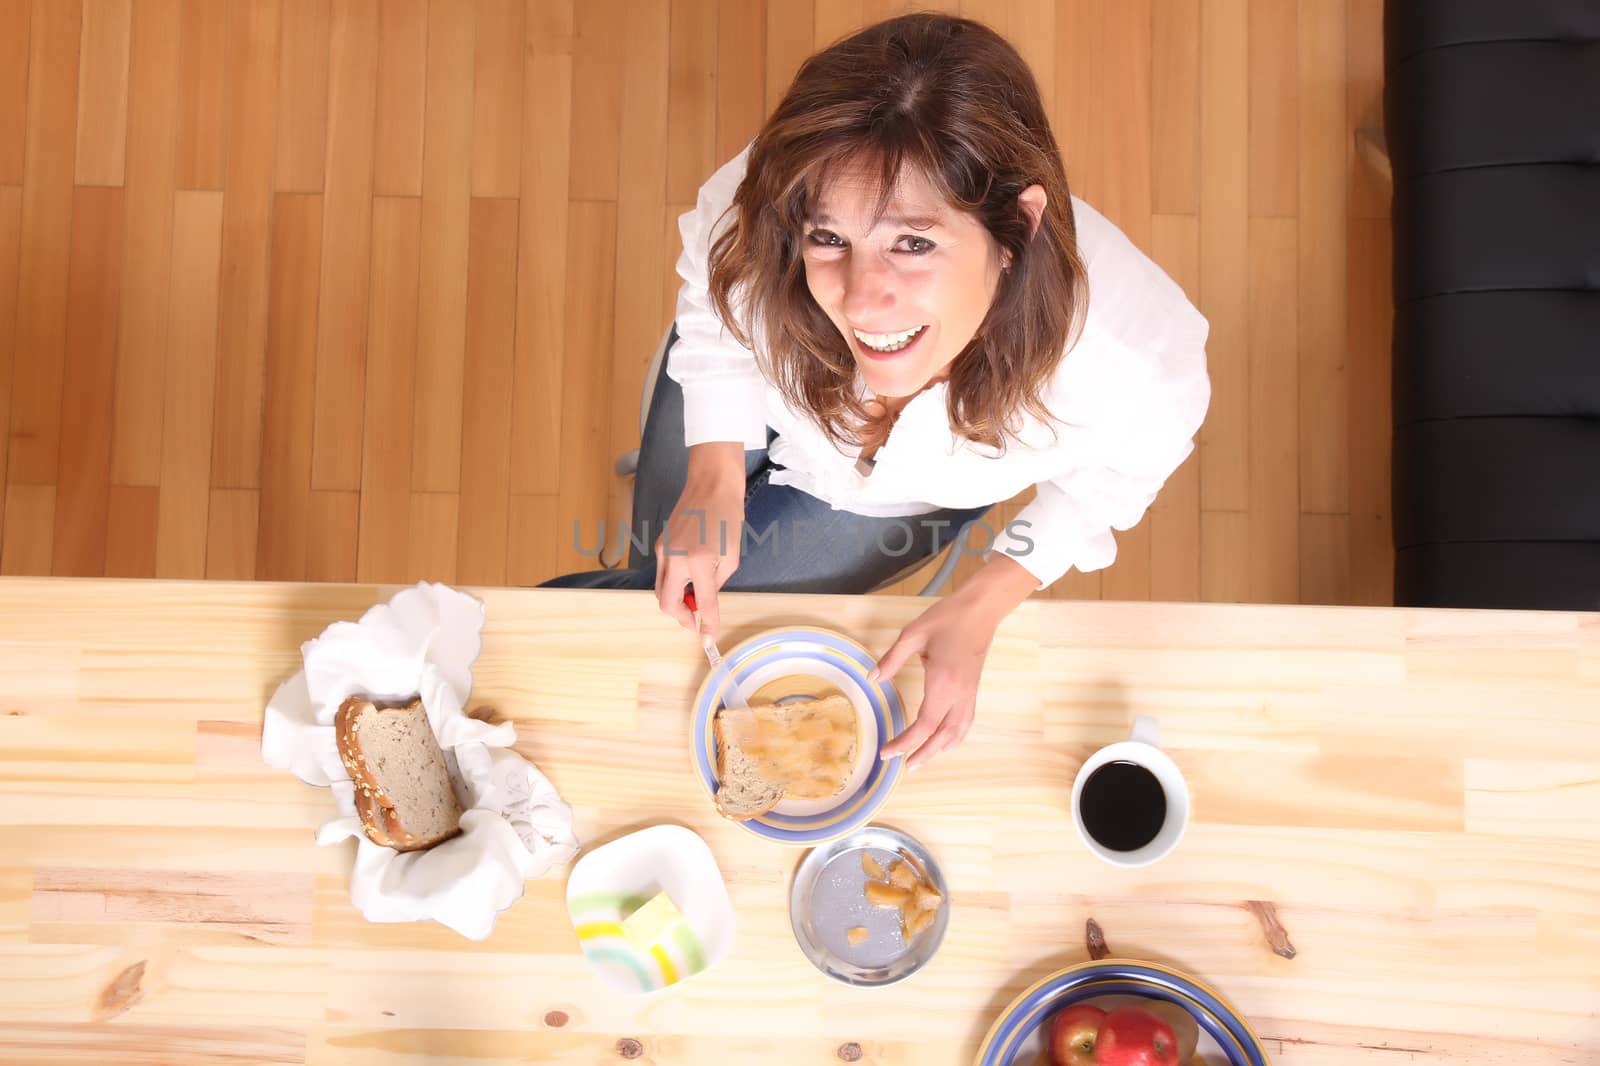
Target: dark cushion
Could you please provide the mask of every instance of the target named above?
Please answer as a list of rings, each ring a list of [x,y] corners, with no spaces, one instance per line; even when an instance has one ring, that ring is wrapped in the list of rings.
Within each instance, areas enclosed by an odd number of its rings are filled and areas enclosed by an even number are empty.
[[[1600,293],[1600,167],[1589,165],[1524,165],[1465,169],[1422,175],[1396,184],[1392,211],[1396,305],[1448,293],[1538,289]]]
[[[1573,610],[1600,611],[1600,544],[1592,542],[1517,541],[1477,543],[1441,543],[1398,550],[1396,557],[1396,603],[1461,608],[1482,608],[1487,604],[1506,609],[1548,609],[1554,603]]]
[[[1595,70],[1600,66],[1600,42],[1514,41],[1464,44],[1416,54],[1387,72],[1390,94],[1402,102],[1386,131],[1396,174],[1405,177],[1470,167],[1534,163],[1591,163],[1600,161],[1600,126],[1593,114],[1600,101],[1596,96]]]
[[[1395,361],[1392,400],[1395,425],[1433,419],[1550,415],[1600,417],[1600,341],[1600,293],[1572,290],[1529,290],[1446,294],[1397,306],[1394,327],[1394,346],[1404,357]]]
[[[1444,49],[1465,44],[1489,43],[1500,44],[1526,41],[1591,42],[1600,39],[1600,7],[1591,0],[1389,0],[1385,7],[1385,63],[1391,68],[1420,52]]]
[[[1455,541],[1600,541],[1600,419],[1540,417],[1448,418],[1396,426],[1394,450],[1405,459],[1394,468],[1394,493],[1406,502],[1393,516],[1396,548]]]
[[[1397,604],[1426,606],[1600,609],[1600,0],[1390,0],[1385,11],[1385,126],[1394,168],[1393,499]]]

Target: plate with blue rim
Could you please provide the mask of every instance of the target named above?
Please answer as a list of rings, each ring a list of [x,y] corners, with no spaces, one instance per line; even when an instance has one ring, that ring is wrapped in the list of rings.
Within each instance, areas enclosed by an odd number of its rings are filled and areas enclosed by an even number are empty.
[[[718,787],[715,718],[723,703],[727,675],[731,675],[750,704],[779,703],[841,694],[848,698],[858,714],[857,756],[851,773],[841,790],[830,798],[814,800],[786,799],[766,814],[737,822],[751,833],[783,845],[809,847],[830,841],[866,825],[884,804],[903,773],[902,760],[881,758],[880,747],[905,727],[903,703],[892,683],[867,679],[877,660],[858,641],[835,631],[816,626],[794,625],[767,630],[742,642],[723,654],[729,673],[708,672],[693,700],[691,753],[694,771],[713,800]]]
[[[1219,993],[1192,977],[1160,964],[1121,959],[1106,959],[1064,968],[1043,978],[1012,1001],[992,1025],[975,1058],[976,1066],[1031,1066],[1044,1059],[1044,1042],[1051,1018],[1059,1011],[1078,1003],[1130,997],[1153,1002],[1153,1014],[1177,1007],[1189,1015],[1197,1026],[1200,1056],[1190,1060],[1230,1066],[1271,1066],[1266,1052],[1246,1021]]]

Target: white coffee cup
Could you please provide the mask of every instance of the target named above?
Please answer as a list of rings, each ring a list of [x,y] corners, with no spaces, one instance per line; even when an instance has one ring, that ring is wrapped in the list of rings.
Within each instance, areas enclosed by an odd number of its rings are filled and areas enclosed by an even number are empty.
[[[1140,867],[1154,863],[1168,854],[1177,846],[1187,828],[1190,806],[1188,787],[1177,764],[1158,747],[1159,731],[1157,721],[1152,717],[1140,716],[1135,719],[1129,739],[1103,747],[1091,755],[1077,773],[1072,790],[1072,816],[1079,836],[1090,850],[1106,862],[1122,867]],[[1166,795],[1166,818],[1154,838],[1140,848],[1130,851],[1114,850],[1097,841],[1089,832],[1083,820],[1080,800],[1085,783],[1101,767],[1114,762],[1131,762],[1151,772]]]

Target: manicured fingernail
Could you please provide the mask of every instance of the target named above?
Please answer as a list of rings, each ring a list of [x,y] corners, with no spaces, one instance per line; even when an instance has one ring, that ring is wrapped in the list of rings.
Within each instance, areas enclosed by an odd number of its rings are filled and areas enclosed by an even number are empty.
[[[868,682],[876,683],[879,679],[879,670],[875,667],[868,671],[867,676],[866,674]]]

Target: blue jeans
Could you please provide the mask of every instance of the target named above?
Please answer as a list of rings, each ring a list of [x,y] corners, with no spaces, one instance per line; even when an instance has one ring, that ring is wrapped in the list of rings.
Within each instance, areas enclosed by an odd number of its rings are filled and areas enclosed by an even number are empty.
[[[908,575],[947,545],[966,521],[979,519],[990,508],[948,509],[900,518],[868,517],[837,509],[795,487],[770,483],[774,467],[765,448],[745,451],[746,470],[745,529],[726,531],[726,544],[741,535],[739,567],[722,588],[731,591],[861,594]],[[642,437],[633,498],[629,556],[626,566],[568,574],[543,583],[540,587],[654,589],[656,570],[655,545],[686,483],[688,454],[684,441],[682,389],[662,367],[654,390]],[[717,544],[720,531],[706,530],[707,539]],[[675,328],[667,345],[677,343]]]

